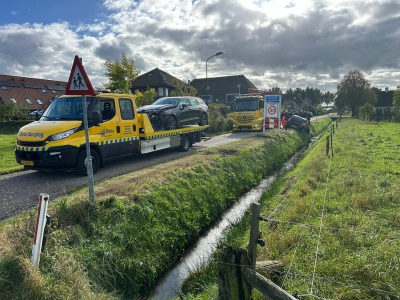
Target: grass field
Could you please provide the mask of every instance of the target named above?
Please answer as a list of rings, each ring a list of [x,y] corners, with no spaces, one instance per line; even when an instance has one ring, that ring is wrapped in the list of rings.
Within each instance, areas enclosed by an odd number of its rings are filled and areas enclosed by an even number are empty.
[[[266,217],[279,206],[280,207],[268,222],[261,222],[260,227],[267,246],[258,248],[257,261],[280,260],[285,264],[285,270],[276,282],[289,293],[300,295],[299,299],[400,299],[400,125],[392,123],[365,123],[352,119],[343,119],[333,136],[334,156],[326,156],[325,135],[308,152],[304,159],[291,171],[277,181],[261,199],[262,207],[261,216]],[[192,291],[181,299],[217,299],[216,276],[217,263],[207,269],[208,275],[197,273],[188,281],[186,290]],[[245,248],[249,237],[249,215],[246,219],[231,232],[227,244],[237,248]],[[254,299],[265,299],[258,292],[254,292]],[[201,293],[199,287],[207,287]]]
[[[23,170],[23,167],[17,164],[15,160],[14,151],[14,147],[18,131],[20,127],[27,123],[12,123],[8,122],[6,123],[0,123],[0,175],[14,172],[18,171]]]
[[[39,273],[29,262],[32,246],[32,235],[36,218],[36,210],[29,210],[17,217],[0,222],[0,299],[140,299],[153,285],[158,277],[173,264],[198,237],[204,232],[243,194],[259,183],[262,177],[279,167],[298,149],[309,142],[310,135],[293,130],[282,132],[280,139],[276,131],[204,151],[179,159],[100,182],[95,183],[96,205],[90,205],[86,188],[76,190],[73,195],[50,202],[48,212],[52,219],[46,246],[41,256]],[[311,128],[316,132],[322,131],[331,121],[327,119]]]

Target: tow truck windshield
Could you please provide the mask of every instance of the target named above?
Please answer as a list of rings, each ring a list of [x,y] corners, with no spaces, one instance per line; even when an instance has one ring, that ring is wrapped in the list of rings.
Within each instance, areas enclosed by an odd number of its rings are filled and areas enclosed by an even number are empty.
[[[235,111],[254,111],[258,110],[258,103],[257,99],[250,99],[243,98],[245,99],[236,99],[235,104]]]
[[[70,97],[66,98],[56,98],[50,105],[42,115],[40,119],[42,121],[67,120],[83,120],[83,112],[82,97]],[[100,103],[99,98],[91,97],[87,97],[86,101],[88,116],[90,116],[90,112],[95,111],[100,111]]]

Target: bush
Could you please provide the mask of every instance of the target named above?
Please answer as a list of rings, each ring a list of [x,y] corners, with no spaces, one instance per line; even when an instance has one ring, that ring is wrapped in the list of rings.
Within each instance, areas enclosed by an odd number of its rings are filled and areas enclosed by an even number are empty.
[[[209,125],[208,132],[213,133],[217,132],[221,132],[229,130],[232,130],[233,126],[233,119],[231,118],[225,118],[227,117],[223,115],[228,113],[228,107],[217,104],[211,104],[210,103],[208,112],[209,116]]]

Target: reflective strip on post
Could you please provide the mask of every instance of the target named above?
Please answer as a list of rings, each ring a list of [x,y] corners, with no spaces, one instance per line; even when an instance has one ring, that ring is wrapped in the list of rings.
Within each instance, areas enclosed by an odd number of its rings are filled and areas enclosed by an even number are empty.
[[[32,263],[37,269],[39,266],[41,249],[42,245],[44,231],[46,224],[46,217],[49,195],[42,192],[39,197],[38,209],[38,213],[37,217],[35,230],[33,244],[31,260]]]

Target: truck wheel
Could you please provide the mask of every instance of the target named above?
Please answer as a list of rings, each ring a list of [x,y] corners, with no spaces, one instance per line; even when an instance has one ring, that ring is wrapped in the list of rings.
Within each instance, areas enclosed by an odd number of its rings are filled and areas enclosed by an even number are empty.
[[[172,130],[176,129],[177,127],[177,119],[173,116],[169,116],[167,120],[167,129]]]
[[[199,125],[201,126],[209,124],[208,123],[208,117],[206,113],[202,113],[200,119]]]
[[[81,149],[78,154],[75,167],[75,173],[79,175],[85,176],[87,175],[86,160],[87,156],[86,153],[86,149]],[[93,174],[94,174],[98,171],[100,164],[100,159],[98,154],[95,150],[91,149],[91,154],[92,164]]]
[[[189,135],[183,135],[181,139],[181,144],[179,148],[180,151],[185,152],[189,150],[191,142],[190,143],[190,139]]]

